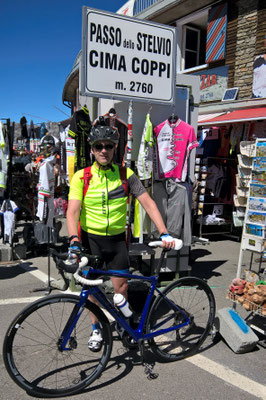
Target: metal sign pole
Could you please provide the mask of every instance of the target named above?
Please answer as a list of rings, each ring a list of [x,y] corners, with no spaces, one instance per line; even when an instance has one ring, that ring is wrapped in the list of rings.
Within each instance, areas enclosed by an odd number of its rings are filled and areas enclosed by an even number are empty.
[[[126,153],[124,158],[126,161],[126,167],[131,168],[132,150],[132,144],[133,140],[132,133],[133,110],[133,105],[132,101],[129,102],[128,113],[128,133],[127,142]],[[128,197],[127,208],[126,226],[127,238],[126,236],[127,247],[129,247],[130,239],[130,202]]]

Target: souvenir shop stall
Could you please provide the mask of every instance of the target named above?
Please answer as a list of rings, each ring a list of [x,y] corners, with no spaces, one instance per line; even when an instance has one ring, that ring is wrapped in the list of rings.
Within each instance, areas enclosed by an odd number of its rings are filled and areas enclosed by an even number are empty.
[[[229,126],[201,127],[198,133],[199,147],[196,154],[195,177],[197,182],[196,195],[196,205],[194,209],[193,224],[194,230],[201,237],[207,237],[214,234],[228,234],[232,233],[233,223],[232,215],[234,208],[234,198],[236,183],[235,177],[237,173],[237,157],[236,155],[239,150],[239,143],[231,144],[231,137],[235,137],[235,129]]]
[[[195,175],[197,183],[194,195],[195,200],[193,222],[193,232],[201,237],[205,237],[209,238],[212,235],[225,235],[233,237],[240,241],[244,219],[247,194],[247,187],[244,183],[251,165],[247,158],[241,156],[241,149],[243,149],[243,143],[247,143],[253,140],[257,137],[264,137],[265,133],[265,121],[255,122],[247,120],[231,122],[232,117],[225,114],[214,119],[200,122],[198,129],[198,136],[199,145],[196,156]]]
[[[236,275],[232,282],[228,282],[229,288],[226,297],[232,301],[232,307],[234,311],[239,307],[247,311],[245,322],[256,331],[263,335],[265,345],[266,287],[265,265],[266,259],[266,183],[266,121],[264,120],[254,122],[248,121],[233,123],[218,123],[201,127],[198,132],[199,146],[197,150],[195,174],[198,180],[196,218],[199,229],[201,235],[222,234],[231,234],[234,227],[240,230],[240,250]],[[220,315],[220,328],[223,333],[224,315]],[[226,328],[224,332],[227,341]],[[227,116],[223,116],[224,121]]]
[[[32,123],[29,127],[21,118],[20,129],[16,131],[13,124],[13,135],[8,135],[4,125],[0,124],[1,148],[1,221],[3,244],[13,248],[10,255],[11,259],[18,249],[19,243],[24,245],[23,258],[26,257],[27,250],[34,250],[35,245],[47,244],[48,236],[48,227],[51,228],[51,238],[55,239],[58,225],[56,219],[65,215],[67,206],[68,183],[67,177],[60,168],[60,159],[59,155],[60,149],[63,145],[59,139],[48,131],[44,124],[44,129],[40,129],[40,126],[36,127]]]

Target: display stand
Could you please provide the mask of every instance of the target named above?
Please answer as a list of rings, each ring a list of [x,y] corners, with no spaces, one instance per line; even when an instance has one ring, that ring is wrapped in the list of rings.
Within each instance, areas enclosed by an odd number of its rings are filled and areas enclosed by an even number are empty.
[[[240,277],[241,273],[243,258],[243,252],[246,250],[257,253],[263,257],[266,256],[266,200],[266,183],[265,178],[266,170],[266,139],[257,139],[255,145],[256,155],[253,159],[252,175],[250,184],[243,229],[240,250],[237,272],[237,277]],[[265,154],[264,157],[260,154]]]
[[[264,290],[265,274],[265,268],[261,266],[266,257],[266,182],[265,178],[266,170],[266,139],[257,139],[252,153],[252,168],[244,221],[237,272],[237,278],[240,279],[242,274],[243,255],[245,251],[251,252],[249,269],[247,270],[243,288],[230,289],[228,293],[228,298],[234,302],[233,307],[236,308],[237,304],[241,304],[249,313],[246,319],[247,323],[255,330],[266,337],[265,316],[266,318],[266,294]],[[252,271],[252,266],[254,254],[259,255],[259,266],[256,272]]]

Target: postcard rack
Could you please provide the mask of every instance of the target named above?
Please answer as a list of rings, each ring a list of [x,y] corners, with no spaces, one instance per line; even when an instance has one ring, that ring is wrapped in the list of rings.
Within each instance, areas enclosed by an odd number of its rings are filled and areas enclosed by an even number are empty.
[[[244,145],[240,150],[242,149],[242,156],[251,158],[252,161],[250,174],[251,174],[249,186],[242,235],[240,250],[237,273],[237,277],[239,278],[241,274],[243,258],[243,252],[247,250],[255,253],[265,260],[266,254],[266,175],[266,139],[256,139],[253,148],[248,148],[249,154],[246,155]],[[259,273],[263,273],[261,267],[262,263],[260,263],[260,269]]]

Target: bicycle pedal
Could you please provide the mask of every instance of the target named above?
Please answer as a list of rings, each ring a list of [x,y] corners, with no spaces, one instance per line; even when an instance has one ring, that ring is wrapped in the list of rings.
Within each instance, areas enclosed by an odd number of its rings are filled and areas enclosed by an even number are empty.
[[[147,375],[147,379],[149,380],[153,380],[157,378],[158,378],[159,374],[157,373],[151,373]]]
[[[145,362],[144,367],[145,367],[144,371],[147,376],[147,379],[151,380],[155,379],[160,375],[157,373],[153,372],[153,370],[154,366],[151,364],[146,364]]]

